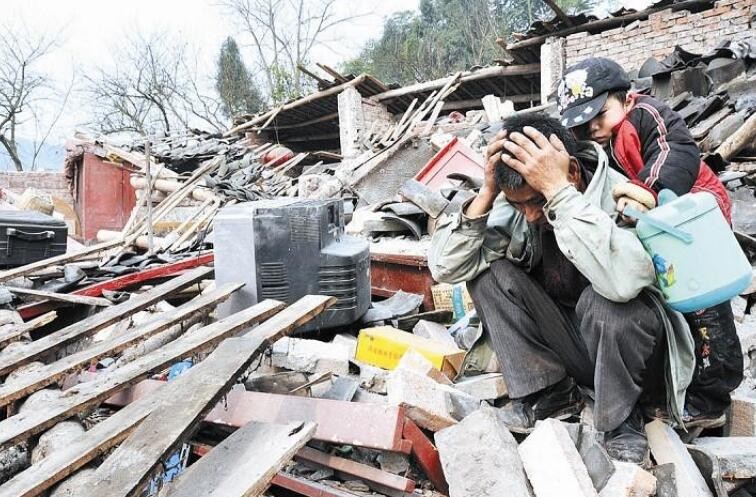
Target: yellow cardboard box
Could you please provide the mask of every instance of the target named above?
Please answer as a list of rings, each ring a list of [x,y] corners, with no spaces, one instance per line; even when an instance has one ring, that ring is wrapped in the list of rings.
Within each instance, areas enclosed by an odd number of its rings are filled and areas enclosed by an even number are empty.
[[[411,349],[421,354],[446,375],[453,378],[461,367],[465,354],[463,350],[400,330],[389,326],[362,329],[359,334],[356,355],[356,360],[379,367],[390,370],[395,368],[406,351]]]
[[[470,296],[465,284],[452,284],[441,283],[431,287],[431,291],[434,303],[435,310],[444,310],[453,311],[455,321],[459,320],[474,308],[473,302]]]

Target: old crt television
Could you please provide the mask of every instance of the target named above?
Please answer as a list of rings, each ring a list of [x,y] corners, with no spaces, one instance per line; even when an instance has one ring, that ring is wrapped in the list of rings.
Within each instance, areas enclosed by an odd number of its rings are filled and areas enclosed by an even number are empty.
[[[322,329],[351,324],[359,319],[370,307],[369,246],[367,241],[344,234],[344,211],[342,200],[314,200],[291,198],[279,198],[225,206],[215,218],[213,240],[214,245],[216,282],[219,286],[228,282],[244,282],[245,286],[219,307],[219,315],[226,316],[239,311],[266,299],[280,300],[289,304],[308,294],[330,295],[338,299],[334,305],[300,330]]]

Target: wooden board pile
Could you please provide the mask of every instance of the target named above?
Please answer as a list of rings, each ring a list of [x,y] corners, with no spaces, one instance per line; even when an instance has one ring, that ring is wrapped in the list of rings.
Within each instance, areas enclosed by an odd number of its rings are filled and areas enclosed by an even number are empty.
[[[129,299],[66,326],[53,317],[45,332],[32,341],[27,334],[40,322],[21,324],[18,315],[6,310],[5,340],[0,357],[0,375],[6,378],[0,389],[0,404],[7,411],[0,425],[1,496],[39,496],[68,477],[51,495],[139,495],[163,458],[192,435],[202,419],[267,347],[311,319],[333,303],[331,297],[309,296],[289,305],[269,300],[218,320],[207,318],[216,306],[244,285],[231,283],[219,288],[210,288],[188,301],[180,292],[212,276],[213,268],[200,266],[153,287],[136,286]],[[277,469],[312,436],[313,424],[302,423],[286,426],[273,426],[257,437],[258,466],[227,483],[239,493],[224,493],[219,495],[247,495],[250,488],[265,488]],[[99,415],[98,407],[112,395],[187,358],[196,363],[188,372],[111,416]],[[151,316],[146,311],[157,306],[166,310]],[[165,303],[177,299],[177,308]],[[87,301],[77,301],[74,305],[92,304]]]

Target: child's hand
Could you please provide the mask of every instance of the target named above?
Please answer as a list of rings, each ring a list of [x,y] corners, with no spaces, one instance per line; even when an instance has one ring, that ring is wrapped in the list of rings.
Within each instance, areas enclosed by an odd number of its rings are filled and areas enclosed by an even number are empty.
[[[646,212],[656,206],[656,200],[653,194],[648,190],[638,185],[628,182],[614,185],[612,193],[613,197],[616,202],[616,209],[621,215],[627,206],[642,212]],[[626,224],[635,225],[636,219],[622,215],[621,218]]]
[[[623,213],[626,207],[630,207],[635,209],[640,212],[647,212],[649,209],[643,204],[629,197],[624,197],[624,196],[617,199],[616,202],[617,202],[616,209],[620,214],[621,219],[624,224],[634,226],[637,221],[636,219],[625,215]]]

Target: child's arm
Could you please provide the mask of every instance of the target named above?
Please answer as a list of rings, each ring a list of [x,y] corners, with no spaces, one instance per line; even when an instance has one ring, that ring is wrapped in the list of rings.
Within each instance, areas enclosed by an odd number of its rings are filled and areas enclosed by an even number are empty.
[[[698,176],[701,161],[698,148],[690,132],[681,117],[668,108],[659,108],[644,102],[635,104],[633,111],[635,124],[639,135],[643,165],[637,176],[644,186],[656,192],[666,188],[680,195],[690,192]]]

